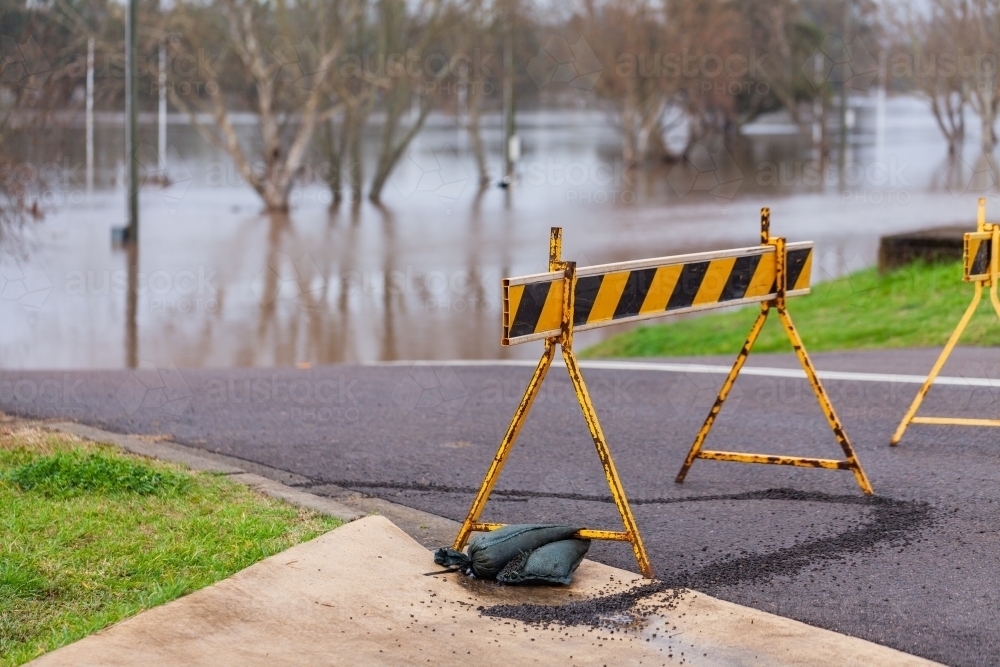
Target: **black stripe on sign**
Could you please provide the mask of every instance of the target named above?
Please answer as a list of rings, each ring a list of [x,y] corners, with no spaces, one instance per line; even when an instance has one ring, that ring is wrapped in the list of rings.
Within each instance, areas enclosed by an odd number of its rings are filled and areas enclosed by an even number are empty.
[[[523,294],[508,333],[508,338],[513,338],[533,334],[553,282],[543,282],[541,283],[533,283],[525,285]]]
[[[787,290],[793,290],[801,274],[806,261],[812,249],[806,248],[804,249],[799,249],[787,252],[786,259],[787,274],[786,287]]]
[[[684,265],[666,308],[667,311],[691,306],[704,278],[710,263],[706,261],[688,264]]]
[[[612,318],[617,319],[638,315],[641,307],[652,284],[657,268],[631,271],[628,278]]]
[[[602,275],[582,277],[577,279],[574,304],[574,326],[579,326],[586,323],[595,301],[602,281],[604,276]]]
[[[744,297],[759,263],[761,255],[751,255],[736,258],[735,262],[719,299],[720,302],[731,300],[740,299]]]
[[[989,273],[990,269],[992,244],[989,238],[981,242],[975,257],[970,271],[970,275],[981,275]]]

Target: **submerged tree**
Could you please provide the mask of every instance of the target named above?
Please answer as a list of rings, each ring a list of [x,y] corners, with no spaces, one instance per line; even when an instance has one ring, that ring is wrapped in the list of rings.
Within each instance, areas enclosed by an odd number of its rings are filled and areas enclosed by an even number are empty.
[[[334,67],[343,50],[352,25],[358,20],[363,8],[361,0],[320,0],[291,4],[258,3],[253,0],[223,0],[212,6],[191,2],[178,2],[169,19],[170,32],[178,37],[169,43],[175,60],[186,57],[199,65],[196,75],[201,81],[186,80],[175,66],[170,73],[175,80],[168,90],[172,104],[186,113],[203,138],[230,155],[241,177],[255,189],[269,211],[287,211],[292,186],[309,153],[315,128],[335,115],[342,106],[329,95],[338,68]],[[252,140],[244,140],[233,125],[230,109],[234,104],[254,114],[259,134]],[[324,3],[327,17],[337,17],[338,31],[318,49],[317,3]],[[203,84],[203,95],[181,96],[184,84]],[[202,122],[199,112],[210,113],[215,127]],[[243,100],[234,99],[241,87]]]

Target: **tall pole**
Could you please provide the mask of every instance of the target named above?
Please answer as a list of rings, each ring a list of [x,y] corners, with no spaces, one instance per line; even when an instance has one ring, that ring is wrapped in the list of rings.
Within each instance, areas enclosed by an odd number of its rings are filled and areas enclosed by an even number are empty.
[[[850,53],[849,49],[850,31],[850,19],[852,0],[846,0],[843,5],[842,28],[842,40],[843,46],[842,61],[846,64],[841,65],[840,107],[839,111],[840,129],[840,153],[839,158],[840,166],[841,190],[845,190],[843,182],[847,163],[849,95],[848,91],[850,66]]]
[[[138,243],[138,162],[137,158],[138,140],[138,128],[136,52],[137,12],[138,0],[129,0],[126,16],[125,37],[126,59],[125,80],[126,113],[125,144],[127,165],[126,169],[127,191],[127,218],[128,222],[126,240],[130,243]]]
[[[504,164],[501,186],[506,187],[513,183],[513,167],[516,157],[512,150],[515,139],[514,102],[513,30],[513,0],[507,0],[505,10],[504,61],[503,102],[503,144],[502,148]]]
[[[159,53],[159,80],[158,137],[158,170],[162,179],[166,180],[167,164],[167,147],[166,143],[167,129],[167,98],[166,94],[167,64],[165,42],[161,41]]]
[[[88,195],[92,192],[94,179],[94,119],[93,114],[94,92],[94,59],[95,40],[91,36],[88,40],[86,83],[86,186]]]
[[[886,52],[884,48],[880,53],[879,60],[878,84],[876,102],[876,162],[884,167],[885,161],[885,142],[886,120],[886,85],[887,73]]]

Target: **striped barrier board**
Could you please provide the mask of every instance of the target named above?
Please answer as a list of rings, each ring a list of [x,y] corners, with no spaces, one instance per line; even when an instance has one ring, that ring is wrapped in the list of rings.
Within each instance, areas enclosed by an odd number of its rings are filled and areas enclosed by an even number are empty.
[[[574,306],[574,330],[583,331],[610,325],[714,308],[767,301],[775,298],[777,293],[774,246],[762,245],[752,247],[592,266],[577,269],[577,282]],[[560,335],[564,272],[558,271],[503,280],[503,345],[512,345]],[[809,294],[813,251],[813,242],[786,244],[787,296]]]
[[[964,280],[969,282],[987,280],[991,277],[992,241],[992,232],[972,232],[964,234],[964,253],[963,257],[964,269]]]

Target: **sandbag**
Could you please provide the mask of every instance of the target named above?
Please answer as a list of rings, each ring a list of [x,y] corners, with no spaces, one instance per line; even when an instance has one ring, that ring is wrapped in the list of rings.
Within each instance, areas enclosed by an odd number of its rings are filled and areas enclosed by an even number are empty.
[[[509,584],[537,584],[550,583],[567,585],[571,583],[573,573],[577,568],[590,547],[590,540],[576,539],[568,539],[552,542],[542,546],[529,553],[524,553],[510,561],[496,576],[497,581]]]
[[[434,556],[435,563],[448,567],[457,567],[464,572],[473,574],[478,578],[493,579],[508,562],[523,553],[530,553],[539,547],[549,543],[568,539],[580,529],[571,526],[544,524],[514,524],[489,532],[481,534],[470,541],[467,554],[445,548],[438,549]]]

